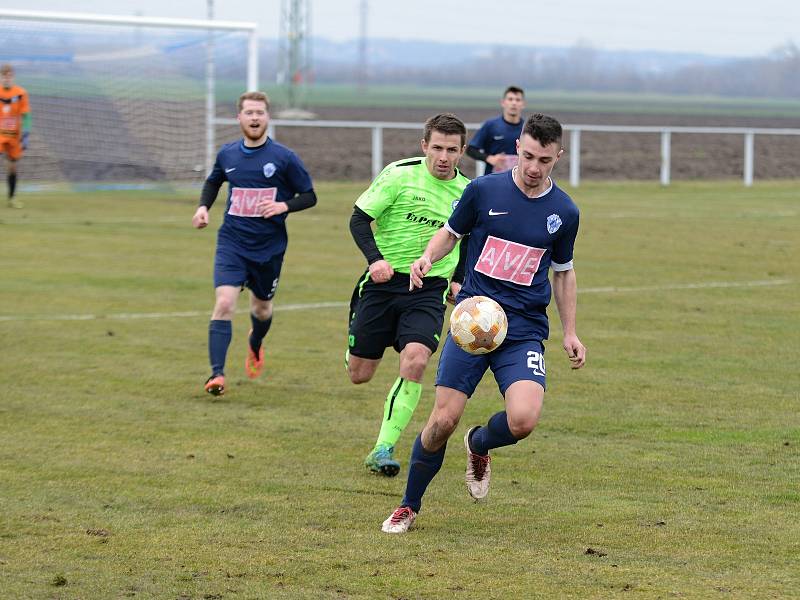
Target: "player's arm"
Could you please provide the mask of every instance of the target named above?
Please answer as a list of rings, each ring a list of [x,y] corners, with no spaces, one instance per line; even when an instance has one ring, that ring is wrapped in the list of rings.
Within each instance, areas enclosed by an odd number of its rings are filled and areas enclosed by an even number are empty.
[[[563,331],[563,345],[571,363],[573,369],[581,368],[585,363],[586,349],[579,339],[576,334],[577,288],[575,271],[571,267],[564,270],[553,270],[553,292]]]
[[[224,170],[217,159],[211,172],[204,183],[201,193],[199,204],[192,219],[192,226],[199,229],[206,227],[209,223],[209,215],[208,211],[214,203],[218,194],[219,190],[226,178]]]
[[[306,192],[296,194],[293,198],[285,201],[264,201],[260,206],[260,214],[265,218],[269,218],[280,214],[296,212],[308,209],[316,205],[317,201],[316,195],[313,189]]]
[[[371,223],[374,219],[356,205],[350,220],[350,232],[357,246],[367,261],[369,268],[370,276],[375,283],[382,283],[388,281],[394,273],[393,268],[384,258],[378,247],[372,230]]]
[[[450,287],[446,300],[452,304],[455,304],[455,299],[462,287],[465,278],[466,268],[467,240],[469,236],[466,235],[461,238],[459,245],[459,260],[451,278]]]
[[[25,112],[22,116],[21,124],[22,128],[21,143],[23,150],[27,150],[28,146],[28,141],[32,122],[32,118],[30,112]]]
[[[422,287],[424,277],[431,269],[433,264],[451,252],[460,238],[445,225],[436,232],[429,242],[423,253],[410,267],[410,289]]]
[[[484,162],[493,166],[505,158],[505,154],[503,153],[492,155],[488,154],[486,150],[487,142],[490,134],[488,122],[485,122],[469,143],[467,147],[466,154],[475,160]]]

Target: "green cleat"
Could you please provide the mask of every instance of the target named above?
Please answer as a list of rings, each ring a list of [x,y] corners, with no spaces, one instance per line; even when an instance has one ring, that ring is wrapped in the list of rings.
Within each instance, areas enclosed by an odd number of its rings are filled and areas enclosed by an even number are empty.
[[[367,469],[374,473],[381,474],[387,477],[394,477],[400,472],[400,463],[393,458],[394,447],[381,445],[374,448],[367,456],[364,462]]]

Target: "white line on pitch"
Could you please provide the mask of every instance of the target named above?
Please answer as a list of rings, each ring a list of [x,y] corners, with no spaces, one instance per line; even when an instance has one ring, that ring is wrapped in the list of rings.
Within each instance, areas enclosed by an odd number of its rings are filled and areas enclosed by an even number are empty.
[[[0,322],[19,321],[77,321],[100,320],[127,320],[173,318],[192,318],[210,315],[210,309],[202,311],[162,312],[142,313],[80,314],[18,316],[14,315],[0,315]],[[331,308],[343,308],[350,305],[346,302],[321,302],[319,303],[289,304],[281,305],[275,304],[274,311],[292,311]],[[242,314],[249,312],[249,308],[237,310],[237,313]]]
[[[202,311],[161,312],[141,313],[79,314],[47,315],[0,315],[0,322],[31,321],[78,321],[101,320],[123,320],[177,318],[194,318],[209,315],[211,309]],[[606,293],[628,293],[658,291],[753,287],[776,286],[792,284],[792,279],[777,279],[736,282],[712,282],[625,287],[592,287],[579,289],[579,294]],[[346,302],[318,302],[320,303],[276,304],[274,311],[294,311],[336,308],[343,308],[350,305]],[[236,312],[240,314],[249,312],[249,307]]]
[[[789,279],[777,279],[775,280],[767,280],[736,282],[709,282],[697,283],[657,285],[649,286],[625,287],[611,287],[579,288],[579,294],[590,293],[620,293],[677,290],[700,289],[729,288],[746,287],[755,287],[787,285],[793,282]]]

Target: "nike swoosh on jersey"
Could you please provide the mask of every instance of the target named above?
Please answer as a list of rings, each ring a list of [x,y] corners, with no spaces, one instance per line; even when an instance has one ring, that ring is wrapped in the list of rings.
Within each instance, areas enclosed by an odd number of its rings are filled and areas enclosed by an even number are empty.
[[[226,174],[231,172],[237,169],[235,168],[237,167],[232,167],[234,168],[226,168],[225,171]]]
[[[510,213],[508,211],[502,212],[498,212],[491,209],[488,211],[489,216],[492,216],[505,215]]]

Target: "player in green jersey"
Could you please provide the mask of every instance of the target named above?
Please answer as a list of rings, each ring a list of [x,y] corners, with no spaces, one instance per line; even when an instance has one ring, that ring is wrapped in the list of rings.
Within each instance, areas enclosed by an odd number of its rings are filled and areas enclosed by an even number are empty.
[[[421,145],[424,156],[402,160],[389,164],[357,200],[350,223],[351,233],[369,266],[357,285],[351,302],[347,370],[352,382],[358,384],[368,382],[374,375],[386,348],[391,346],[400,353],[399,376],[393,384],[385,401],[382,424],[376,444],[364,462],[370,471],[392,477],[400,471],[400,464],[393,457],[394,447],[411,418],[420,398],[422,377],[430,357],[438,345],[443,323],[446,297],[455,298],[461,283],[449,282],[459,261],[459,252],[455,251],[435,265],[425,278],[421,288],[410,291],[410,266],[424,249],[430,239],[447,221],[469,180],[456,167],[465,150],[466,127],[454,114],[444,113],[430,118],[425,124]],[[375,220],[375,233],[370,224]]]

